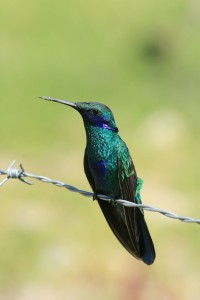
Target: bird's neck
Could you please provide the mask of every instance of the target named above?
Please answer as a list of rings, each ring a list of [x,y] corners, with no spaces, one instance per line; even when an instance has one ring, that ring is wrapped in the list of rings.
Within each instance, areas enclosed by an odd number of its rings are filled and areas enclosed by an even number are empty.
[[[93,126],[86,124],[85,125],[86,134],[87,140],[87,149],[90,149],[95,152],[99,152],[99,149],[109,149],[112,145],[114,146],[119,140],[119,136],[117,132],[114,132],[111,130],[99,127]],[[107,147],[108,145],[109,147],[109,148]]]

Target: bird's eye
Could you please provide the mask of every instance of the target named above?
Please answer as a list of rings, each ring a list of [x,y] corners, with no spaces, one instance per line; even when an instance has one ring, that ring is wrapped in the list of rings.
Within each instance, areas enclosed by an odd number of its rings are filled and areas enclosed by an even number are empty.
[[[92,109],[91,111],[93,115],[97,115],[98,114],[98,110],[96,109]]]

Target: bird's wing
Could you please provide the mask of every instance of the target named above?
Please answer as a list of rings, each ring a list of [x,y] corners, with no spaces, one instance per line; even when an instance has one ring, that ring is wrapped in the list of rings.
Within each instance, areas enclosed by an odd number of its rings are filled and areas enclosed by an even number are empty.
[[[152,240],[149,233],[144,217],[143,211],[141,209],[132,207],[127,207],[123,206],[124,216],[126,223],[127,229],[132,245],[132,254],[137,257],[141,259],[148,264],[151,264],[154,260],[155,256],[155,252]],[[137,184],[137,174],[130,155],[128,149],[122,140],[119,146],[118,157],[118,179],[121,192],[121,197],[122,199],[137,203],[138,202],[135,196],[136,192]]]
[[[134,197],[136,189],[137,183],[137,178],[136,171],[131,158],[128,150],[125,144],[119,146],[117,163],[118,165],[118,180],[120,188],[121,193],[120,198],[133,202],[136,202]],[[137,219],[137,210],[134,208],[122,206],[124,218],[129,237],[132,247],[133,255],[140,258],[139,241],[139,233]]]

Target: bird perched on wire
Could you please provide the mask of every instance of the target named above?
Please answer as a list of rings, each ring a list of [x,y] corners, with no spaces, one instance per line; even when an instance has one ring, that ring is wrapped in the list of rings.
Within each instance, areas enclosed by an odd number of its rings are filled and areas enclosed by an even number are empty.
[[[106,106],[100,103],[94,102],[74,102],[43,96],[42,99],[57,102],[72,107],[81,114],[84,123],[87,139],[84,160],[84,170],[91,187],[102,211],[110,227],[115,235],[124,247],[135,257],[142,260],[145,263],[149,265],[153,263],[155,258],[155,252],[153,243],[144,218],[144,213],[141,208],[131,207],[126,207],[119,204],[115,204],[103,201],[97,196],[101,194],[107,195],[113,199],[122,199],[137,203],[141,203],[140,193],[141,181],[137,176],[135,168],[128,149],[124,141],[120,138],[116,124],[111,110]]]

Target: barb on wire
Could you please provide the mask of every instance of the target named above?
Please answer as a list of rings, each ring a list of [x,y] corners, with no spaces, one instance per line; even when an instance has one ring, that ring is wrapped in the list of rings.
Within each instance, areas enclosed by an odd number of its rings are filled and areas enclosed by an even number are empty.
[[[7,175],[7,177],[0,182],[0,186],[1,186],[5,183],[11,178],[16,178],[22,181],[27,184],[32,185],[32,183],[24,179],[23,180],[23,175],[25,171],[22,165],[23,164],[20,164],[20,168],[21,170],[16,169],[12,168],[14,165],[16,161],[14,160],[10,165],[6,171],[4,171],[0,170],[0,175]]]
[[[2,170],[0,170],[0,175],[6,175],[6,179],[5,177],[0,183],[0,187],[4,184],[10,179],[18,179],[28,184],[33,184],[23,178],[27,178],[25,177],[36,179],[46,183],[49,183],[55,185],[59,187],[63,187],[71,191],[72,192],[76,192],[84,196],[88,197],[92,197],[95,195],[92,193],[87,191],[81,190],[73,186],[69,185],[57,180],[54,180],[44,176],[38,175],[33,174],[25,172],[24,168],[23,167],[21,163],[20,166],[20,170],[18,169],[13,168],[14,165],[16,161],[14,160],[10,165],[6,171]],[[120,204],[129,207],[136,207],[141,208],[148,211],[155,212],[159,213],[167,217],[179,220],[188,223],[193,223],[200,224],[200,219],[195,219],[190,217],[180,216],[171,212],[150,206],[151,205],[139,204],[135,203],[125,200],[121,199],[117,199],[115,200],[108,196],[104,195],[97,195],[101,200],[106,201],[113,202],[113,200],[116,204]]]

